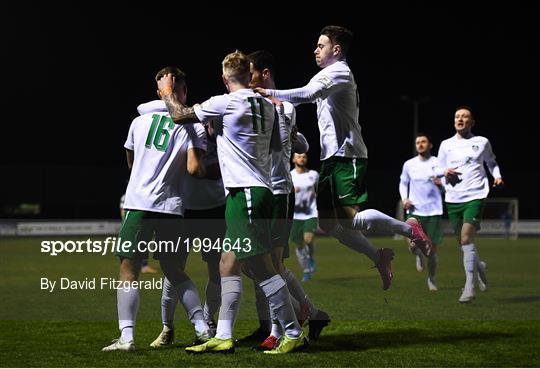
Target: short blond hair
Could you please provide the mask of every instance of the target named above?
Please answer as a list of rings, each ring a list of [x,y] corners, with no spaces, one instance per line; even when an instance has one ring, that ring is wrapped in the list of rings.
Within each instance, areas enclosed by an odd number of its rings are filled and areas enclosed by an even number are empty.
[[[244,83],[248,83],[250,79],[250,62],[248,58],[245,54],[240,51],[236,50],[236,51],[227,55],[224,59],[222,63],[223,72],[224,76],[230,80],[237,82]]]

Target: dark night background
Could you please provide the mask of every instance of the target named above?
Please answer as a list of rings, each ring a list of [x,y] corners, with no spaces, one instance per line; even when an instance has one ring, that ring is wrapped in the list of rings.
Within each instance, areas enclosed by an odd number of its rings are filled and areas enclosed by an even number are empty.
[[[271,51],[278,61],[277,82],[280,88],[302,87],[318,71],[313,54],[319,30],[327,24],[344,25],[356,34],[348,62],[355,75],[361,98],[360,122],[369,151],[368,185],[371,206],[392,214],[398,199],[398,182],[402,163],[412,156],[413,106],[399,97],[429,97],[429,101],[420,105],[420,130],[433,136],[436,155],[440,141],[454,135],[453,116],[455,107],[465,104],[472,107],[477,123],[473,132],[490,138],[507,185],[505,189],[492,192],[490,196],[519,197],[521,218],[540,218],[537,177],[538,159],[538,8],[533,2],[477,3],[442,2],[435,4],[413,2],[387,3],[379,5],[342,5],[338,2],[294,12],[276,3],[228,3],[228,9],[217,9],[210,3],[195,3],[202,9],[188,12],[179,1],[176,7],[154,5],[136,6],[124,2],[124,7],[62,6],[4,5],[2,20],[2,139],[0,160],[0,217],[10,217],[14,206],[21,203],[41,203],[41,218],[118,218],[118,202],[128,178],[123,144],[138,104],[155,98],[154,74],[164,65],[177,65],[188,73],[189,94],[188,101],[192,104],[225,92],[221,79],[220,62],[226,54],[237,49],[248,52],[263,48]],[[315,105],[303,105],[298,108],[298,125],[311,142],[311,167],[318,169],[319,147]]]

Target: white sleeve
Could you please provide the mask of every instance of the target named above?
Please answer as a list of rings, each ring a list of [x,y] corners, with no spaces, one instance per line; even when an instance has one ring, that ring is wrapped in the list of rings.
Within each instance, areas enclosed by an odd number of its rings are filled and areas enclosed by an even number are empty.
[[[349,83],[346,77],[340,72],[320,71],[306,86],[300,88],[285,90],[276,90],[268,89],[266,90],[268,94],[282,100],[297,104],[312,102],[319,98],[324,98],[345,86]]]
[[[410,196],[408,196],[409,189],[410,177],[408,173],[408,170],[405,163],[403,166],[401,176],[400,174],[399,192],[402,200],[406,199]]]
[[[206,124],[213,119],[223,116],[226,110],[230,100],[227,95],[221,95],[212,97],[201,104],[193,105],[194,111],[199,121]]]
[[[125,142],[124,147],[129,150],[134,151],[134,128],[136,120],[133,120],[130,126],[127,138]]]
[[[306,86],[300,88],[285,90],[277,90],[267,89],[267,94],[285,101],[288,101],[294,104],[307,103],[311,102],[315,100],[321,96],[325,86],[317,81],[308,83]]]
[[[434,169],[434,173],[436,177],[442,177],[444,176],[444,172],[447,168],[446,163],[446,154],[444,148],[444,142],[440,144],[439,151],[438,150],[436,165]]]
[[[151,112],[160,111],[167,111],[167,108],[165,102],[161,100],[154,100],[149,102],[141,104],[137,107],[137,110],[140,115],[143,115]]]
[[[484,159],[493,178],[502,178],[499,166],[495,159],[496,159],[489,141],[487,141],[486,147],[484,155]]]
[[[206,151],[207,147],[207,140],[205,128],[200,124],[190,124],[185,127],[188,133],[190,140],[188,145],[188,149],[197,148]]]

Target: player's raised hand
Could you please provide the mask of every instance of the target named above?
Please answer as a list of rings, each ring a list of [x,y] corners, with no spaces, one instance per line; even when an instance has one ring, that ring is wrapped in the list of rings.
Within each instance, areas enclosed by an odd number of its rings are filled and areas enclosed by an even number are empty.
[[[458,175],[462,173],[456,171],[457,167],[453,167],[455,168],[447,168],[444,172],[445,177],[457,176]]]
[[[500,188],[504,187],[504,182],[501,177],[497,178],[496,178],[493,183],[493,187],[496,188]]]
[[[252,89],[257,93],[258,93],[264,97],[268,97],[267,91],[263,88],[259,87],[256,87]]]
[[[172,93],[174,88],[175,82],[175,77],[170,73],[163,75],[157,83],[158,87],[158,95],[159,93],[166,96],[173,94]]]

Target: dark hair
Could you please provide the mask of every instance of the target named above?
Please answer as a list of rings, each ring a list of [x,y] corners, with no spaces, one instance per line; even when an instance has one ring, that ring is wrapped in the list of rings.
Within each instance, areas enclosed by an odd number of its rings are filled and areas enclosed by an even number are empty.
[[[474,115],[472,111],[471,107],[470,107],[466,105],[460,105],[462,106],[458,106],[455,110],[456,113],[459,110],[463,110],[461,109],[468,110],[470,112],[471,116],[471,117],[474,121]]]
[[[180,85],[184,84],[186,80],[186,74],[181,70],[177,67],[172,66],[168,66],[164,68],[163,68],[156,74],[155,78],[156,82],[160,80],[165,74],[170,74],[174,77],[177,84]]]
[[[432,143],[431,135],[430,137],[429,135],[422,132],[418,132],[415,137],[415,139],[419,137],[425,137],[427,138],[429,143]]]
[[[333,45],[339,44],[341,47],[343,56],[346,56],[349,50],[351,43],[353,35],[351,31],[344,27],[331,25],[325,27],[321,30],[320,35],[328,36]]]
[[[257,51],[250,53],[248,56],[249,61],[253,64],[254,70],[261,71],[265,69],[269,69],[273,77],[275,69],[275,59],[273,55],[269,52],[265,50],[257,50]]]

